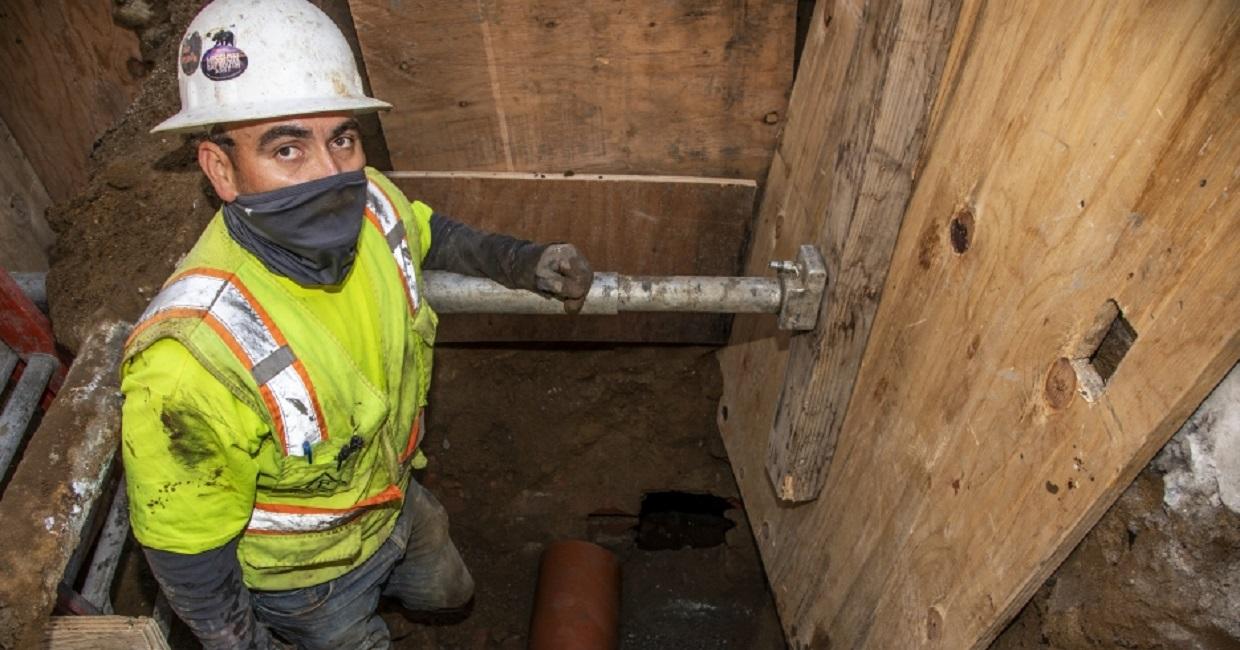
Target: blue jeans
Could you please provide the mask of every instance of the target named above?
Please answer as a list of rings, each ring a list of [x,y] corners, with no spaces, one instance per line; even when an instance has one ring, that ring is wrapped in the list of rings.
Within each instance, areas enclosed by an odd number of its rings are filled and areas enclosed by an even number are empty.
[[[411,479],[403,508],[392,534],[372,557],[345,575],[320,585],[285,591],[252,591],[252,602],[258,620],[298,648],[342,650],[351,649],[389,648],[390,639],[386,623],[375,613],[381,595],[397,598],[405,608],[414,611],[430,611],[461,607],[473,597],[474,583],[460,555],[448,535],[448,518],[445,510],[432,494]]]

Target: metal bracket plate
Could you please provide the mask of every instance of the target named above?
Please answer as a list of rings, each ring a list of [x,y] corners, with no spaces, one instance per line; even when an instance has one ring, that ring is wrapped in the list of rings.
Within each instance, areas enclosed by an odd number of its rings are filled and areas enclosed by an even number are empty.
[[[786,263],[775,265],[781,284],[783,297],[778,322],[779,328],[783,330],[802,331],[813,330],[818,320],[827,284],[827,273],[823,256],[816,246],[803,245],[799,248],[796,261],[790,264]]]

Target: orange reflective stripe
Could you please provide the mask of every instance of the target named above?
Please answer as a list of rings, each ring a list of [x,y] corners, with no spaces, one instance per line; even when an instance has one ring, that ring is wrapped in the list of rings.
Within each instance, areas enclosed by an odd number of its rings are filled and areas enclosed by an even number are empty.
[[[382,504],[401,500],[404,494],[396,485],[389,485],[383,491],[348,508],[327,508],[286,504],[276,504],[256,503],[247,530],[247,534],[290,534],[325,531],[350,523],[369,508]]]
[[[419,410],[419,413],[414,417],[406,448],[401,457],[400,462],[404,463],[413,455],[417,448],[420,440],[422,426],[423,412]]]
[[[125,346],[128,347],[139,335],[150,327],[162,321],[179,318],[200,318],[209,313],[205,310],[193,308],[170,308],[155,315],[141,322],[134,328],[126,342]]]
[[[305,447],[327,439],[326,424],[321,405],[304,364],[292,350],[271,316],[264,310],[244,283],[234,275],[216,269],[194,268],[177,274],[152,301],[135,331],[135,336],[159,322],[179,317],[192,317],[206,324],[251,374],[270,417],[274,433],[286,455],[303,456]]]
[[[403,492],[395,485],[389,485],[382,491],[349,507],[341,508],[329,508],[288,504],[281,504],[256,502],[254,508],[273,513],[296,514],[345,514],[353,511],[396,500],[403,499]]]

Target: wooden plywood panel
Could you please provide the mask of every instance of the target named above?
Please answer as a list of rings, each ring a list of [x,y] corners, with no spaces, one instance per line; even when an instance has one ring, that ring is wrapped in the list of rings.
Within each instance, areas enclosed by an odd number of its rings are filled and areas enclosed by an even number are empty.
[[[779,340],[738,318],[733,346],[724,354],[725,386],[720,421],[790,640],[805,647],[980,647],[989,642],[1240,355],[1240,231],[1236,152],[1240,146],[1240,12],[1232,2],[1199,0],[1171,5],[1092,4],[1047,0],[1023,3],[965,2],[931,120],[928,153],[906,215],[827,480],[819,500],[796,507],[780,507],[759,463],[778,398],[786,355]],[[1085,400],[1071,359],[1089,356],[1117,307],[1138,335],[1096,401]],[[867,8],[873,3],[836,3],[836,10]]]
[[[425,202],[439,212],[478,228],[542,242],[569,241],[585,253],[595,269],[633,275],[736,275],[757,186],[751,181],[658,176],[560,175],[490,173],[397,172],[390,175],[409,198]],[[729,317],[712,315],[631,314],[612,317],[445,316],[440,336],[442,341],[576,341],[724,343],[727,336]]]
[[[54,201],[67,200],[83,187],[87,178],[87,160],[95,140],[123,114],[138,84],[127,64],[140,60],[136,35],[112,22],[112,3],[107,0],[26,0],[6,3],[0,11],[0,69],[5,70],[0,116],[6,122]]]
[[[489,0],[433,4],[379,0],[350,0],[373,90],[397,108],[382,118],[394,168],[421,170],[563,171],[692,175],[758,179],[764,177],[791,86],[796,3],[785,0],[682,0],[636,3],[613,0],[541,0],[532,3]]]

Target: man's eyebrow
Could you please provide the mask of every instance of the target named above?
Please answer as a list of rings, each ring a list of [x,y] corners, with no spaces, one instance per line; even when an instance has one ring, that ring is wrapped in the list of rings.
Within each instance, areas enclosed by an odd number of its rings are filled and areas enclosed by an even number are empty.
[[[302,139],[307,138],[311,135],[311,131],[303,127],[287,124],[284,124],[275,126],[263,133],[258,142],[258,148],[262,149],[273,141],[282,137],[290,137]]]
[[[335,127],[331,133],[329,140],[334,140],[350,130],[360,132],[360,127],[358,121],[354,118],[348,118]]]

